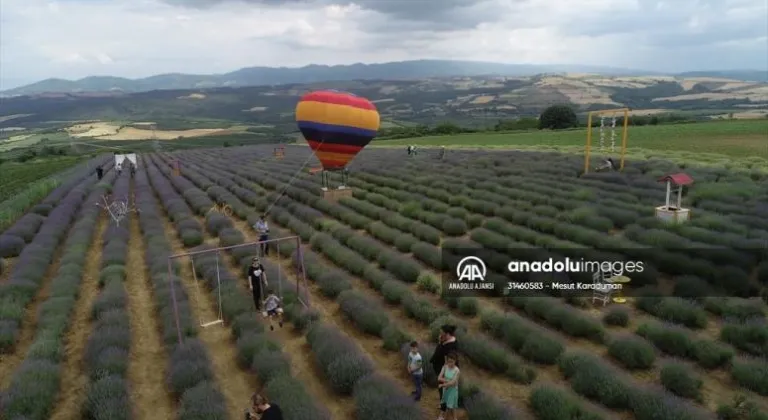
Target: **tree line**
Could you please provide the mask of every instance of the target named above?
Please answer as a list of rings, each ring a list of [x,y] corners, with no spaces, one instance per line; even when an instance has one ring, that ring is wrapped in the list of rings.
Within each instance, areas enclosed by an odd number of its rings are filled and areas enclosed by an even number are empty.
[[[586,128],[587,124],[586,118],[579,118],[574,109],[567,105],[554,105],[545,109],[538,118],[528,117],[500,120],[495,125],[485,128],[473,128],[461,126],[452,122],[445,122],[432,126],[423,125],[396,127],[381,129],[376,139],[400,139],[418,137],[452,135],[468,133],[522,131],[540,129],[561,130],[565,129]],[[638,126],[668,124],[693,123],[698,121],[690,117],[677,114],[658,114],[660,115],[636,116],[630,116],[628,124],[632,126]],[[624,115],[616,115],[616,127],[624,125]],[[600,118],[593,118],[592,127],[600,127]],[[606,124],[611,124],[610,119],[606,118]]]

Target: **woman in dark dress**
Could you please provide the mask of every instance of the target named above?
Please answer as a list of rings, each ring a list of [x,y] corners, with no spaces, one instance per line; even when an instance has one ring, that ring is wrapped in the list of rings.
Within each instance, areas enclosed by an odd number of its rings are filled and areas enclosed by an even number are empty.
[[[442,326],[440,331],[439,342],[430,360],[430,362],[434,370],[438,375],[441,371],[445,363],[445,357],[449,354],[454,353],[458,353],[458,344],[455,336],[456,328],[455,326],[446,324]],[[443,390],[442,388],[438,388],[441,400],[442,398]],[[458,360],[456,365],[458,366]]]
[[[258,312],[261,312],[262,290],[267,286],[267,282],[265,270],[263,266],[260,262],[259,258],[253,257],[252,264],[248,269],[248,279],[249,287],[252,292],[255,307]]]

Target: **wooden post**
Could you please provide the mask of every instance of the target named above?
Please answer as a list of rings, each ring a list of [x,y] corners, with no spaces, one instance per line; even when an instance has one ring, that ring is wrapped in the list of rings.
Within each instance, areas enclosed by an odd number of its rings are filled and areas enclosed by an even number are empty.
[[[623,171],[625,164],[625,158],[627,150],[627,139],[628,129],[629,113],[629,109],[624,109],[624,117],[622,133],[622,141],[620,162],[620,166],[619,170]]]
[[[671,187],[671,181],[669,180],[667,180],[667,184],[666,203],[666,207],[668,210],[670,205]]]
[[[586,145],[585,153],[584,172],[585,174],[589,172],[590,166],[590,158],[592,135],[592,117],[593,113],[591,111],[588,115],[588,119],[587,124],[588,129]]]

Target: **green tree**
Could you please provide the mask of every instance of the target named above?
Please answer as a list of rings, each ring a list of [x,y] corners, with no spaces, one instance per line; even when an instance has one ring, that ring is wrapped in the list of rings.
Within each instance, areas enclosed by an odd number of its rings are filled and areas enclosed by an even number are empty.
[[[434,133],[440,135],[449,135],[461,133],[463,131],[461,127],[449,122],[445,122],[440,124],[433,129]]]
[[[538,127],[540,129],[554,129],[552,130],[573,128],[579,126],[578,118],[574,110],[569,105],[554,105],[545,109],[540,116]]]

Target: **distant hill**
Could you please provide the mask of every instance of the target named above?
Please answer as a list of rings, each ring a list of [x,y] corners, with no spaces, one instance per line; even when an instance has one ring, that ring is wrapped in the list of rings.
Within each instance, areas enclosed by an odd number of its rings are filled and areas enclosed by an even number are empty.
[[[700,77],[713,78],[721,78],[745,81],[768,82],[768,70],[732,70],[728,71],[696,71],[680,73],[675,76],[686,78]]]
[[[544,73],[596,73],[608,75],[629,75],[654,74],[651,72],[608,67],[567,65],[521,65],[466,61],[434,60],[416,60],[375,64],[361,64],[328,66],[324,65],[310,65],[298,68],[248,67],[224,74],[214,75],[165,74],[139,79],[133,79],[105,76],[93,76],[74,81],[59,79],[48,79],[28,85],[0,92],[4,96],[50,93],[69,93],[119,91],[130,93],[158,90],[189,89],[275,85],[353,80],[402,80],[435,77],[495,75],[502,76],[527,76]]]
[[[768,110],[768,83],[725,79],[719,73],[716,77],[634,76],[607,76],[591,73],[543,74],[531,76],[486,76],[434,77],[406,80],[351,80],[265,86],[168,89],[131,93],[116,90],[78,93],[50,93],[20,96],[3,99],[0,117],[0,129],[20,135],[35,129],[54,129],[69,121],[97,120],[123,122],[155,122],[158,128],[166,130],[227,128],[233,125],[261,126],[259,132],[269,129],[282,134],[296,130],[294,112],[298,100],[307,90],[336,89],[364,96],[374,102],[386,126],[411,123],[432,124],[449,121],[468,126],[494,124],[500,120],[536,116],[550,104],[570,104],[581,112],[599,109],[629,107],[635,115],[673,113],[726,116],[730,118],[764,118]]]

